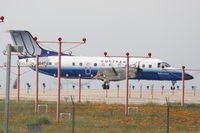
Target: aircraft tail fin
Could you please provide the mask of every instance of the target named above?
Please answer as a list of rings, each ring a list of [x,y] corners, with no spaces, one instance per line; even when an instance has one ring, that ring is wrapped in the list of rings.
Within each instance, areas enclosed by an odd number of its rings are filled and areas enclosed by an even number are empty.
[[[22,58],[27,58],[31,56],[42,55],[55,55],[58,53],[56,52],[51,51],[47,50],[46,50],[40,47],[38,43],[34,40],[32,35],[27,31],[17,30],[12,30],[8,31],[10,32],[12,39],[15,45],[19,46],[23,46],[24,49],[22,53],[19,53],[25,56],[19,56],[20,60]]]

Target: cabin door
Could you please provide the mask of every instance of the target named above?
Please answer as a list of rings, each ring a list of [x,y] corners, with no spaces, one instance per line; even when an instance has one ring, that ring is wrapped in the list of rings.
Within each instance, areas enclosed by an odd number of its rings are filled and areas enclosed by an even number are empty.
[[[91,64],[89,63],[87,63],[85,67],[85,74],[89,74],[87,75],[91,74]]]

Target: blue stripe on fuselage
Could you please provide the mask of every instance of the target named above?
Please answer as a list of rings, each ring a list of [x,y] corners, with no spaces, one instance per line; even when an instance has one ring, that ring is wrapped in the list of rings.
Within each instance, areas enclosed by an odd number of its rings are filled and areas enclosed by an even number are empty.
[[[79,73],[81,76],[82,77],[88,78],[92,76],[91,75],[95,76],[99,70],[99,68],[93,68],[89,69],[91,68],[79,67],[65,67],[63,68],[62,66],[61,71],[61,77],[66,77],[67,74],[69,78],[70,77],[73,78],[79,77]],[[48,67],[44,68],[39,68],[39,72],[53,76],[57,76],[57,67]],[[34,68],[31,69],[35,70],[35,66]]]
[[[142,72],[138,73],[135,79],[150,80],[171,80],[175,81],[177,80],[181,80],[182,74],[182,72],[177,70],[170,70],[154,69],[143,69]],[[184,75],[187,76],[187,74]]]
[[[132,79],[149,80],[173,80],[171,81],[181,80],[182,72],[177,70],[171,70],[153,69],[143,69],[142,72],[138,73],[136,77]],[[61,77],[66,77],[66,75],[67,73],[69,78],[70,77],[74,78],[78,77],[80,73],[81,75],[81,77],[84,78],[90,78],[92,74],[94,77],[100,69],[101,68],[91,68],[91,73],[86,73],[86,68],[84,67],[62,67],[61,70]],[[44,68],[39,68],[39,72],[53,76],[57,76],[57,67],[48,67]],[[188,75],[186,72],[185,74],[186,80]],[[35,67],[34,67],[31,69],[35,70]]]

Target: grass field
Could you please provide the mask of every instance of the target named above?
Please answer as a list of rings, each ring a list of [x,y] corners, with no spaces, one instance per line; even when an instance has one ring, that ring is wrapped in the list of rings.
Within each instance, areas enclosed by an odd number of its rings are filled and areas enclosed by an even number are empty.
[[[75,120],[75,132],[78,133],[161,133],[166,132],[166,106],[164,105],[149,104],[137,105],[129,105],[138,107],[138,111],[134,110],[130,110],[130,116],[124,116],[124,105],[120,104],[112,104],[94,103],[86,102],[84,103],[76,103]],[[41,125],[36,132],[45,133],[71,133],[72,129],[72,120],[68,120],[68,116],[64,116],[58,124],[56,121],[56,102],[40,102],[40,104],[48,104],[48,111],[46,114],[44,106],[40,109],[40,113],[34,113],[34,101],[20,101],[20,103],[16,103],[15,101],[11,101],[10,107],[9,120],[9,129],[10,133],[22,133],[29,132],[28,126],[34,124]],[[181,107],[177,104],[171,104],[170,109],[170,133],[200,133],[200,105],[195,104],[191,104]],[[0,101],[0,133],[3,132],[3,121],[4,117],[3,106],[3,101]],[[62,102],[61,105],[61,112],[72,112],[72,107],[71,103],[66,103]]]

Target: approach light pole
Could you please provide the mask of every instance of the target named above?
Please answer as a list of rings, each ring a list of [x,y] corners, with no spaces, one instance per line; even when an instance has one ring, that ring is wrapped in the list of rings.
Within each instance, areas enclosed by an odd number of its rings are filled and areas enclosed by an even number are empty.
[[[184,106],[184,102],[185,92],[185,76],[184,78],[185,74],[185,66],[182,66],[182,95],[181,106]]]
[[[57,85],[58,83],[58,93],[57,106],[57,110],[56,119],[58,123],[60,119],[60,95],[61,81],[61,53],[62,41],[61,43],[62,39],[63,38],[59,37],[58,40],[59,41],[58,46],[59,44],[58,49],[58,72],[57,73],[58,81]]]
[[[17,70],[18,71],[17,76],[17,101],[19,104],[20,96],[20,63],[18,63]]]
[[[126,91],[125,104],[125,115],[128,116],[128,97],[129,83],[129,54],[127,51],[126,55],[127,59],[126,66]]]
[[[118,83],[117,88],[117,98],[119,98],[119,89],[120,85]]]
[[[78,102],[81,102],[81,75],[79,73],[78,82]]]
[[[38,111],[38,94],[39,84],[38,86],[39,80],[39,55],[36,55],[36,66],[35,64],[36,70],[36,88],[35,92],[36,90],[35,101],[35,113],[39,112]]]
[[[9,101],[10,85],[10,73],[11,69],[10,71],[11,67],[11,52],[23,52],[23,47],[21,46],[11,46],[11,44],[9,44],[6,46],[7,58],[6,73],[6,93],[4,105],[4,133],[8,133],[8,128],[9,112]]]
[[[162,97],[163,95],[164,87],[166,86],[162,85],[161,88],[162,89],[161,91]]]
[[[130,56],[128,52],[124,55],[126,56],[108,56],[108,53],[106,52],[104,52],[104,56],[107,57],[123,58],[126,58],[127,62],[126,60],[126,67],[125,65],[126,68],[125,73],[126,71],[125,78],[126,82],[125,97],[125,111],[124,109],[125,113],[125,116],[128,116],[128,101],[129,103],[128,99],[129,85],[129,59],[132,58],[151,58],[152,54],[150,53],[148,53],[148,56]],[[134,90],[134,87],[133,88]]]
[[[181,75],[182,81],[182,89],[181,102],[181,106],[184,106],[184,102],[185,98],[184,100],[185,94],[185,70],[186,72],[185,66],[182,66],[182,70],[181,68],[182,72],[182,77]],[[200,70],[188,69],[187,70],[199,71]],[[162,67],[163,71],[165,67],[163,65]],[[179,88],[178,85],[177,88]]]
[[[57,65],[58,63],[57,79],[58,83],[57,84],[58,95],[57,100],[56,115],[56,119],[58,123],[60,119],[60,97],[61,81],[61,57],[62,53],[61,48],[62,48],[62,44],[85,44],[86,42],[86,38],[82,38],[82,41],[78,42],[62,42],[62,38],[60,37],[57,39],[59,40],[54,42],[50,41],[37,41],[37,37],[32,38],[38,43],[51,43],[51,44],[53,43],[58,44],[58,53],[57,51],[58,60]],[[38,106],[38,89],[36,89],[35,107],[35,111],[36,113],[38,109],[37,104]],[[37,87],[38,85],[38,72],[36,72],[36,88],[39,88]],[[71,50],[77,47],[79,45],[75,46],[67,50],[63,51],[64,52]],[[36,71],[37,69],[39,72],[39,68],[36,67]],[[36,66],[40,67],[39,66],[39,61],[37,66],[36,64]],[[38,56],[38,60],[39,60],[39,55],[36,56]],[[0,17],[1,20],[3,18],[1,17]],[[50,55],[46,55],[44,56],[48,56]],[[42,56],[41,54],[40,56]]]

